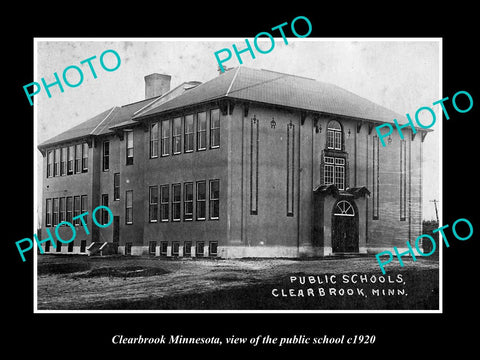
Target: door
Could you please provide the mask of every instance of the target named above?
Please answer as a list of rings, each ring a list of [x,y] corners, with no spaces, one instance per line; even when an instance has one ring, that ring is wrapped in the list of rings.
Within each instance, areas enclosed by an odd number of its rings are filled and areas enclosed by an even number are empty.
[[[339,200],[334,207],[332,223],[332,250],[334,253],[355,252],[359,252],[358,241],[358,216],[353,202],[345,200]]]

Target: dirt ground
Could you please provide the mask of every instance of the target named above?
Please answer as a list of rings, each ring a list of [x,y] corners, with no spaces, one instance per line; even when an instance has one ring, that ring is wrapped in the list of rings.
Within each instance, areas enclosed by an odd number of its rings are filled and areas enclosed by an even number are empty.
[[[304,260],[298,259],[167,259],[155,257],[99,257],[44,255],[38,257],[37,268],[37,310],[226,310],[273,309],[292,310],[301,309],[438,309],[438,262],[420,259],[416,262],[407,259],[403,268],[397,263],[387,265],[387,273],[383,278],[375,257],[328,258]],[[365,282],[345,284],[341,279],[344,274],[350,281],[352,274],[364,275]],[[326,275],[335,277],[336,283],[320,283],[320,278],[326,279]],[[399,284],[394,280],[399,273],[403,278],[403,283]],[[292,283],[291,276],[304,279],[303,284],[298,281]],[[348,291],[356,293],[351,296]]]

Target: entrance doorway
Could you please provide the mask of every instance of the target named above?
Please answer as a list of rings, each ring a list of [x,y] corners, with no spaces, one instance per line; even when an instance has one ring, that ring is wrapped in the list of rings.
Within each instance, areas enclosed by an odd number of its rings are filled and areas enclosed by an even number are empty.
[[[354,202],[345,200],[339,200],[334,207],[332,217],[332,250],[334,253],[357,252],[359,251],[358,238],[358,216]]]

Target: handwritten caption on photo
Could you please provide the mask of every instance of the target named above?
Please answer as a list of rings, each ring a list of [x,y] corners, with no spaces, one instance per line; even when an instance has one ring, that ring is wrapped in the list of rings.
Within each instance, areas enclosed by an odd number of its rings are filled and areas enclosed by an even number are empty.
[[[271,295],[276,298],[285,298],[334,297],[357,297],[402,296],[408,296],[406,289],[402,286],[406,284],[403,278],[403,274],[391,275],[386,276],[373,274],[358,274],[357,273],[340,275],[332,274],[312,275],[304,276],[295,275],[289,277],[288,285],[283,287],[276,287],[272,289]]]

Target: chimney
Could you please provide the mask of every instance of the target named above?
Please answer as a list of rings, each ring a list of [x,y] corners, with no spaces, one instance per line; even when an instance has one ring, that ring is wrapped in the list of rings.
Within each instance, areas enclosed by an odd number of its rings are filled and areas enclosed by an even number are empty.
[[[163,95],[170,90],[170,86],[171,76],[164,74],[153,73],[144,77],[145,81],[145,97],[146,99]]]

